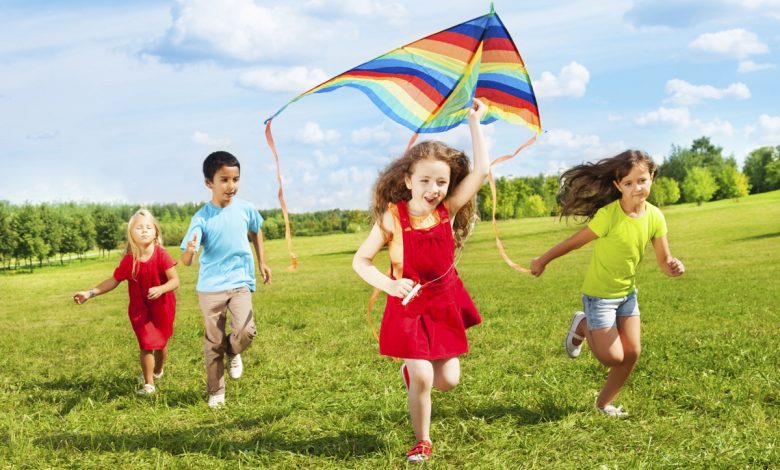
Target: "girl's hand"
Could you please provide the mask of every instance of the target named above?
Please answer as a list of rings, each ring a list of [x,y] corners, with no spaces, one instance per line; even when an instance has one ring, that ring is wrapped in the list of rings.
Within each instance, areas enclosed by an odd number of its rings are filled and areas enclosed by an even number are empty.
[[[415,284],[411,279],[403,278],[398,280],[393,280],[390,285],[390,287],[387,291],[387,294],[395,297],[402,298],[406,297],[412,290]]]
[[[533,276],[538,277],[544,272],[546,265],[539,257],[532,259],[530,266],[530,271]]]
[[[678,259],[673,257],[669,257],[666,262],[670,276],[674,277],[682,275],[685,271],[685,268],[682,262]]]
[[[475,98],[473,101],[473,105],[468,114],[468,119],[470,123],[479,123],[484,116],[487,111],[487,106],[479,99]]]
[[[147,298],[150,300],[154,300],[159,298],[164,292],[161,286],[155,286],[157,287],[153,287],[149,288]]]
[[[84,303],[93,296],[91,294],[89,291],[79,291],[81,292],[76,292],[73,296],[73,298],[74,302],[80,305]]]

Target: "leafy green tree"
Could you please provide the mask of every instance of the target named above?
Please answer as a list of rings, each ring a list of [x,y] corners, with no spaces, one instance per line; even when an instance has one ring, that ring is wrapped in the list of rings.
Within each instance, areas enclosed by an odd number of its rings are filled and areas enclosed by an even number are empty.
[[[689,170],[683,185],[683,192],[687,201],[695,202],[699,205],[710,200],[718,189],[717,185],[709,170],[701,167],[696,167]]]
[[[694,140],[689,148],[684,148],[673,145],[671,155],[659,166],[658,176],[671,178],[682,184],[686,179],[691,170],[698,167],[705,168],[712,170],[712,174],[717,178],[724,166],[731,164],[735,164],[733,159],[727,159],[722,156],[722,148],[714,145],[706,135]],[[686,199],[686,201],[691,202],[687,197],[683,190],[683,195]]]
[[[739,172],[735,166],[726,166],[722,171],[717,182],[720,188],[719,189],[722,198],[731,198],[737,200],[741,197],[747,196],[749,191],[749,185],[747,177],[742,173]]]
[[[669,177],[659,177],[653,182],[651,192],[648,200],[653,204],[660,207],[675,203],[679,200],[681,195],[678,183],[673,179]]]
[[[780,146],[773,147],[769,146],[765,146],[754,150],[748,155],[743,166],[743,172],[747,177],[750,187],[752,193],[760,193],[780,188],[780,181],[767,181],[767,167],[774,162],[780,161]]]
[[[49,247],[49,252],[44,256],[48,259],[60,252],[64,229],[64,224],[61,210],[56,210],[46,204],[41,204],[38,208],[40,215],[44,225],[44,229],[42,233],[42,238],[45,244]],[[60,261],[62,265],[62,257]]]
[[[538,194],[532,194],[524,199],[522,207],[522,215],[528,217],[539,217],[549,215],[549,211],[542,196]]]
[[[33,268],[32,263],[33,258],[42,259],[49,253],[49,248],[45,243],[42,236],[44,229],[44,224],[39,212],[35,207],[29,204],[25,204],[16,212],[16,216],[13,220],[12,227],[16,240],[16,246],[13,254],[15,258],[28,260],[28,266],[31,272]]]
[[[13,210],[10,204],[5,201],[0,201],[0,261],[7,263],[9,266],[16,247],[16,237],[12,226]]]
[[[121,238],[121,227],[122,221],[116,213],[103,207],[98,207],[93,211],[96,232],[95,241],[99,249],[109,251],[115,249],[118,245]]]
[[[766,169],[765,181],[769,189],[767,190],[772,190],[780,188],[780,158],[773,161],[766,165],[765,169]]]

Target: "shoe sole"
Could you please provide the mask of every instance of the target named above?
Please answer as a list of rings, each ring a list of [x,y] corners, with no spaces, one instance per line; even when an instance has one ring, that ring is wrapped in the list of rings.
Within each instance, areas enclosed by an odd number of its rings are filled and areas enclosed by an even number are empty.
[[[576,355],[572,355],[569,351],[568,346],[568,341],[571,334],[574,328],[574,333],[576,333],[576,327],[585,317],[584,312],[576,312],[571,321],[569,329],[566,335],[563,340],[563,348],[568,357],[572,359],[575,359],[579,357],[581,351],[582,343],[580,343],[579,348]],[[575,324],[575,322],[579,317],[579,320]],[[582,313],[582,316],[577,314]]]

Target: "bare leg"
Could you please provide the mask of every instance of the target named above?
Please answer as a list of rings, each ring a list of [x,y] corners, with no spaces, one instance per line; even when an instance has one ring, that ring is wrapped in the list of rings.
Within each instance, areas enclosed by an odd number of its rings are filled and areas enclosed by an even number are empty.
[[[460,378],[460,366],[458,357],[451,358],[432,361],[434,374],[433,377],[433,387],[441,391],[446,391],[450,390],[458,385]]]
[[[629,317],[618,317],[617,321],[619,337],[622,348],[622,361],[618,364],[614,365],[610,368],[607,380],[597,400],[597,406],[603,407],[611,403],[617,395],[625,383],[632,372],[637,362],[641,352],[640,331],[640,316],[631,316]]]
[[[410,384],[408,392],[408,402],[410,417],[414,433],[417,441],[424,440],[430,440],[431,398],[431,394],[434,378],[434,367],[431,361],[411,359],[405,359],[410,378]]]
[[[154,374],[158,375],[162,372],[164,368],[164,364],[167,360],[168,356],[168,351],[167,346],[160,350],[154,350]]]
[[[155,358],[152,350],[141,350],[139,354],[140,364],[141,362],[142,373],[145,384],[154,384],[153,373]]]

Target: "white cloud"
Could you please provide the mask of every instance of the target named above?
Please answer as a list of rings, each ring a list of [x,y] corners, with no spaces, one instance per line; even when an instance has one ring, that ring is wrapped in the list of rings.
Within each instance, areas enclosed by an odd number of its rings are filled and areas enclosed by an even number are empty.
[[[319,167],[323,167],[332,166],[338,164],[339,160],[338,156],[334,155],[327,155],[318,149],[314,153],[315,158]]]
[[[763,133],[762,140],[776,145],[780,144],[780,116],[770,116],[763,113],[759,118],[758,127]]]
[[[347,26],[344,22],[330,17],[327,22],[301,13],[301,9],[291,5],[265,6],[253,0],[179,0],[172,12],[172,23],[163,38],[147,52],[175,62],[192,60],[220,58],[233,60],[252,61],[267,58],[311,53],[311,44],[319,44],[325,39],[342,34]]]
[[[356,184],[357,185],[364,185],[368,182],[373,182],[376,177],[376,169],[363,169],[353,166],[348,167],[330,172],[327,176],[328,182],[331,184],[340,186]]]
[[[287,68],[279,67],[264,67],[251,70],[241,74],[237,80],[237,84],[244,88],[262,91],[275,91],[296,92],[301,93],[327,80],[329,77],[323,70],[316,68],[312,69],[302,66],[296,66]]]
[[[555,173],[562,168],[567,168],[580,161],[604,158],[618,153],[625,150],[625,145],[622,141],[606,143],[596,134],[578,135],[567,129],[554,129],[546,131],[540,143],[543,145],[553,148],[552,154],[561,153],[567,157],[562,160],[569,162],[568,163],[551,159],[551,163],[548,171]],[[576,155],[576,158],[572,159],[572,155]]]
[[[385,128],[384,124],[379,124],[381,125],[360,128],[351,132],[351,139],[353,143],[360,145],[374,143],[384,145],[388,144],[392,139],[392,134]]]
[[[657,123],[672,125],[676,130],[681,131],[692,129],[699,133],[707,135],[718,135],[731,136],[734,132],[733,125],[729,122],[716,118],[711,121],[703,121],[691,118],[689,109],[685,107],[673,108],[660,107],[658,110],[649,112],[639,116],[634,121],[639,125],[649,125]]]
[[[769,63],[757,63],[751,60],[746,60],[739,63],[738,72],[741,73],[748,73],[767,69],[771,69],[777,67],[773,64]]]
[[[306,144],[315,144],[332,143],[336,141],[340,138],[339,132],[335,130],[323,130],[316,122],[307,122],[304,126],[303,130],[299,131],[297,138]]]
[[[226,147],[232,144],[231,139],[227,138],[221,138],[213,137],[203,132],[197,131],[192,134],[191,138],[192,142],[202,145],[213,147]]]
[[[608,113],[607,119],[610,123],[614,122],[618,122],[624,120],[624,116],[622,115],[612,113]]]
[[[588,135],[575,135],[572,131],[561,129],[555,129],[549,130],[544,134],[544,140],[546,144],[555,147],[563,147],[569,149],[578,149],[584,147],[594,147],[600,145],[600,137],[594,134]]]
[[[693,49],[725,55],[739,59],[744,59],[751,55],[760,54],[769,52],[769,47],[758,39],[756,34],[741,28],[728,30],[714,33],[706,33],[701,35],[688,45]]]
[[[678,79],[672,79],[667,82],[666,87],[666,92],[672,95],[666,100],[682,106],[692,105],[706,99],[713,99],[717,100],[728,97],[734,97],[738,99],[745,99],[750,98],[751,94],[747,86],[742,83],[734,83],[723,89],[719,89],[709,85],[694,85],[686,81]]]
[[[30,140],[48,140],[53,139],[57,137],[59,133],[56,131],[36,131],[38,132],[33,132],[26,135],[26,138]]]
[[[778,19],[780,19],[780,0],[735,0],[740,4],[752,10],[757,10],[760,14]]]
[[[561,70],[559,75],[557,76],[547,71],[543,72],[539,80],[533,81],[534,90],[538,98],[550,98],[562,96],[567,96],[580,97],[584,95],[590,76],[588,69],[579,63],[573,61],[568,65],[564,66]]]
[[[408,21],[408,12],[405,6],[399,3],[376,0],[310,0],[306,2],[305,7],[316,12],[326,12],[329,14],[338,14],[342,16],[348,16],[378,18],[383,18],[389,23],[396,26],[405,25]]]

